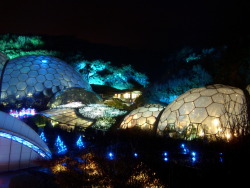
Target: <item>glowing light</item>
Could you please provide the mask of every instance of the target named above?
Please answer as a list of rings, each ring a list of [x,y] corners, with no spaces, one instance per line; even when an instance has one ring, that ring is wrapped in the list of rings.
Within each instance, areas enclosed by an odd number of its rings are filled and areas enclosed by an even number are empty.
[[[49,61],[45,60],[42,60],[42,63],[47,63]]]
[[[79,136],[78,140],[77,140],[76,144],[79,149],[81,149],[85,147],[83,141],[82,140],[82,136]]]
[[[114,158],[114,154],[111,152],[108,153],[108,158],[111,160],[115,159]]]
[[[129,99],[130,97],[130,93],[125,93],[124,96],[124,98]]]
[[[44,134],[44,133],[43,131],[40,135],[40,138],[45,142],[47,142],[47,140]]]
[[[212,122],[216,127],[220,124],[220,121],[218,119],[214,119]]]
[[[163,156],[168,156],[168,154],[169,153],[165,152],[164,151]]]
[[[166,157],[165,156],[163,160],[166,162],[168,161],[168,158]]]
[[[185,148],[185,144],[181,144],[181,148],[185,149],[183,148]]]
[[[23,109],[19,111],[15,110],[13,110],[11,109],[9,113],[11,116],[18,118],[23,118],[31,116],[34,116],[36,114],[36,110],[32,108],[26,108],[28,109],[23,108]]]
[[[138,153],[134,153],[134,157],[138,158],[136,157],[138,157]]]
[[[231,137],[231,134],[227,132],[225,135],[228,141]]]
[[[220,157],[219,156],[219,160],[222,164],[223,160],[223,153],[219,153]]]
[[[196,162],[196,157],[192,157],[192,162]]]
[[[83,116],[87,118],[95,119],[101,117],[115,117],[120,115],[124,115],[126,112],[127,111],[120,110],[113,107],[108,106],[103,104],[91,104],[84,106],[85,107],[79,109],[79,113]]]
[[[54,108],[60,108],[58,109],[65,108],[76,108],[83,107],[86,105],[81,103],[83,102],[72,102],[67,104],[57,106]]]
[[[196,156],[196,152],[192,152],[191,154],[194,158]]]
[[[50,153],[46,153],[44,152],[36,146],[28,141],[23,139],[16,136],[11,135],[7,133],[0,132],[0,137],[1,137],[5,138],[10,139],[17,142],[22,144],[30,148],[36,152],[41,156],[44,158],[51,158],[51,157]]]
[[[64,154],[68,151],[67,150],[66,144],[65,146],[63,142],[60,137],[59,135],[56,140],[55,145],[57,148],[57,154]]]

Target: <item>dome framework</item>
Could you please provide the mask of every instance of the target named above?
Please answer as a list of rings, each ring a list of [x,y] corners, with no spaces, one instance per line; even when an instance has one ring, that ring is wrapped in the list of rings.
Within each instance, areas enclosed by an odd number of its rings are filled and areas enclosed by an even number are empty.
[[[41,106],[45,105],[54,94],[58,92],[67,88],[76,87],[83,88],[89,91],[92,91],[91,87],[87,81],[83,79],[81,75],[77,72],[69,65],[63,61],[57,58],[49,56],[37,55],[29,55],[20,57],[7,61],[2,60],[4,69],[2,69],[1,92],[1,96],[0,101],[5,105],[13,105],[18,107],[25,106]],[[2,57],[1,53],[0,57]]]
[[[233,137],[246,134],[247,128],[247,108],[245,95],[241,89],[229,86],[218,84],[205,87],[195,88],[190,90],[180,96],[167,106],[160,119],[157,131],[161,135],[167,134],[171,137],[178,137],[188,139],[188,140],[201,137],[206,137],[213,140],[219,138],[227,140],[231,139]]]

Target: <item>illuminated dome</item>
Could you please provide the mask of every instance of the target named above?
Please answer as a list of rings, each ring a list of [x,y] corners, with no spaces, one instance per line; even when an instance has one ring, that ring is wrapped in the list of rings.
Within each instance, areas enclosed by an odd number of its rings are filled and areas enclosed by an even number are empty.
[[[127,128],[138,127],[144,130],[153,130],[153,129],[155,125],[154,125],[158,116],[163,109],[164,107],[160,105],[156,104],[149,104],[138,108],[129,113],[124,119],[120,126],[120,128],[127,129]]]
[[[167,106],[162,115],[157,130],[159,134],[165,134],[165,130],[172,137],[178,137],[187,139],[191,139],[199,137],[206,137],[212,139],[220,138],[228,140],[233,136],[243,135],[246,128],[247,118],[247,109],[245,96],[242,90],[234,87],[217,84],[204,87],[192,89],[180,96]]]
[[[55,94],[55,95],[50,101],[48,104],[48,107],[53,108],[54,108],[57,106],[74,102],[79,102],[83,104],[95,104],[100,102],[101,100],[101,99],[98,95],[93,92],[88,91],[82,88],[74,87],[72,88],[68,88]]]
[[[25,106],[37,106],[46,105],[49,99],[56,93],[64,89],[74,87],[78,87],[83,88],[87,90],[92,91],[92,90],[88,82],[82,78],[80,74],[75,71],[72,67],[63,61],[57,58],[48,56],[36,55],[31,55],[29,56],[24,56],[13,59],[7,62],[7,64],[4,70],[2,83],[1,86],[1,102],[6,105]]]
[[[21,169],[36,166],[32,161],[38,158],[51,158],[51,152],[47,146],[35,131],[23,122],[5,113],[0,111],[0,152],[0,172],[5,171]]]

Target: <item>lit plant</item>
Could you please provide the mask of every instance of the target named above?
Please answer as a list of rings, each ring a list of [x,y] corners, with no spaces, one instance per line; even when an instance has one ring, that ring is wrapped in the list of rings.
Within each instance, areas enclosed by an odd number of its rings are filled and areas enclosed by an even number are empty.
[[[56,140],[55,145],[57,149],[57,154],[65,154],[67,152],[67,148],[63,141],[61,139],[59,135]]]
[[[108,130],[116,121],[114,118],[110,117],[98,117],[96,123],[91,127],[93,127],[100,130]]]

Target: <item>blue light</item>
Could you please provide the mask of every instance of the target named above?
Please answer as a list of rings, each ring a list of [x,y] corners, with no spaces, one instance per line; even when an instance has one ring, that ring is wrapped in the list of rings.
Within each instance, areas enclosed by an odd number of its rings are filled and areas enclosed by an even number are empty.
[[[111,160],[115,159],[114,158],[114,154],[111,152],[108,153],[108,158]]]
[[[223,157],[220,157],[219,160],[222,164],[223,161]]]
[[[136,153],[134,153],[134,157],[136,157],[137,159],[138,155],[137,153]]]
[[[44,158],[51,158],[51,157],[50,153],[43,152],[41,149],[33,144],[23,139],[16,136],[11,135],[7,133],[0,132],[0,137],[1,137],[5,138],[10,139],[17,142],[22,144],[30,148],[36,152],[41,156]]]
[[[82,140],[82,136],[79,136],[78,140],[77,140],[76,144],[79,149],[81,149],[85,147],[83,141]]]
[[[185,154],[189,153],[189,149],[184,148],[183,150],[183,154]]]
[[[40,138],[45,142],[47,142],[47,140],[44,134],[44,133],[43,131],[40,135]]]
[[[165,156],[163,160],[166,162],[168,161],[168,158],[166,157]]]
[[[163,156],[167,156],[168,154],[169,153],[165,152],[164,151]]]
[[[181,144],[181,148],[185,149],[183,148],[185,148],[185,144]]]
[[[47,63],[47,60],[42,60],[42,63]]]
[[[57,153],[59,154],[63,154],[67,152],[67,149],[66,144],[65,146],[63,142],[60,137],[59,135],[56,140],[55,145],[57,148]]]
[[[192,162],[195,162],[196,161],[196,157],[192,157]]]
[[[194,158],[196,156],[196,152],[192,152],[191,154]]]
[[[223,153],[219,153],[220,157],[219,156],[219,160],[222,164],[223,160]]]

